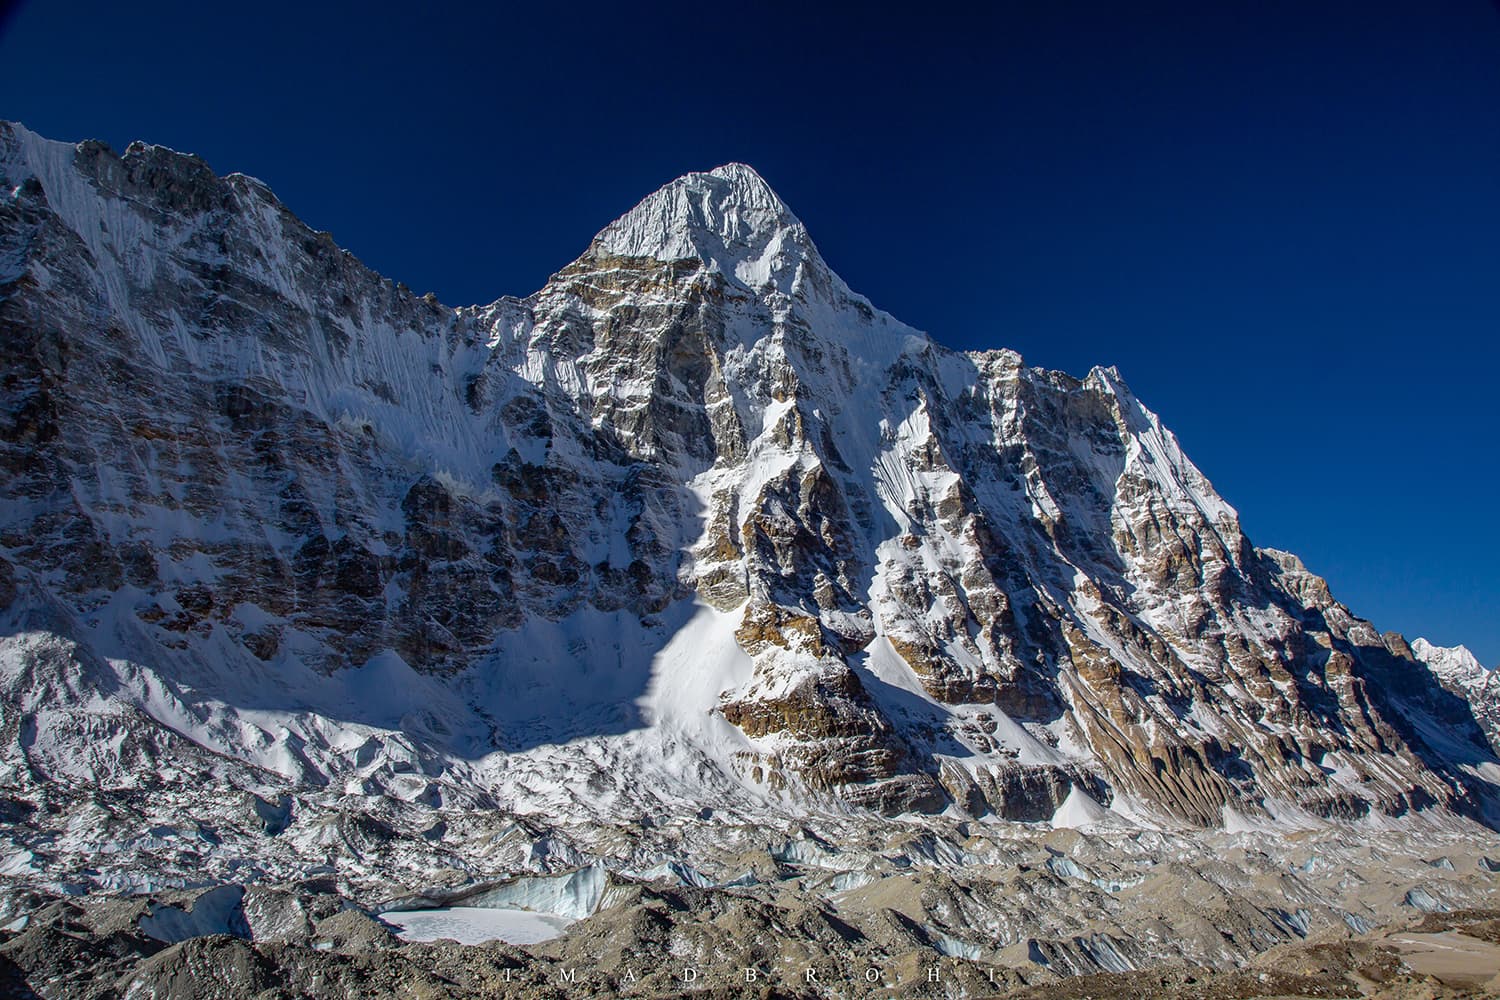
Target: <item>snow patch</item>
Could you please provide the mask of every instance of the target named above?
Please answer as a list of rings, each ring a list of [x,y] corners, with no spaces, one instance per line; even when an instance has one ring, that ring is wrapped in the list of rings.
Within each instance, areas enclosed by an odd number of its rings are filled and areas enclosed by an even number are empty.
[[[1109,811],[1074,784],[1066,798],[1056,811],[1051,821],[1054,828],[1063,828],[1084,829],[1105,823],[1110,815]]]

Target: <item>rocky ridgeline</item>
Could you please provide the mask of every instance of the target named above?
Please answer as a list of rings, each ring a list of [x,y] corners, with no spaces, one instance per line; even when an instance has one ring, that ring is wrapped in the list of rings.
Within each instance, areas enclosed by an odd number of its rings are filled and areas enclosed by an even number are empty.
[[[1209,827],[1240,822],[1302,825],[1429,812],[1494,822],[1496,716],[1441,685],[1401,638],[1353,616],[1294,556],[1253,547],[1228,506],[1112,368],[1076,378],[1026,367],[1014,352],[954,353],[876,309],[829,270],[799,221],[747,166],[681,177],[610,226],[532,297],[455,310],[378,276],[297,219],[259,182],[158,147],[58,144],[0,125],[0,471],[0,597],[4,602],[4,787],[33,804],[48,782],[130,782],[178,735],[244,766],[240,786],[339,787],[412,801],[502,803],[521,813],[567,805],[633,817],[681,797],[709,809],[845,808],[1043,821],[1068,814]],[[654,663],[697,609],[724,619],[727,639],[700,669],[728,679],[702,702],[668,711]]]

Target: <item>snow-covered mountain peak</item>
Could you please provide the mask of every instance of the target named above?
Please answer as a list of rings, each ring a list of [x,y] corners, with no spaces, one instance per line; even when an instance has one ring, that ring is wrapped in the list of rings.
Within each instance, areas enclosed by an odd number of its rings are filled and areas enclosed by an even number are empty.
[[[1461,681],[1467,680],[1484,679],[1491,673],[1466,646],[1440,647],[1420,637],[1411,642],[1411,648],[1416,657],[1427,664],[1440,677]]]
[[[1080,378],[1025,366],[1013,351],[954,354],[855,295],[826,267],[800,221],[753,170],[737,163],[674,180],[624,215],[531,297],[453,311],[372,272],[243,177],[217,178],[200,159],[148,145],[57,144],[0,126],[0,615],[32,593],[53,603],[57,623],[0,633],[0,777],[55,773],[80,783],[151,771],[181,737],[289,783],[446,808],[503,801],[512,812],[631,817],[649,810],[858,808],[1074,823],[1093,807],[1211,827],[1232,817],[1395,818],[1424,807],[1486,817],[1492,748],[1500,747],[1500,688],[1453,683],[1416,667],[1404,642],[1354,617],[1293,556],[1259,551],[1170,432],[1109,367]],[[83,749],[138,730],[149,734],[78,764]],[[37,750],[16,734],[46,733]]]
[[[1493,749],[1500,750],[1500,669],[1487,669],[1467,647],[1460,645],[1448,647],[1436,646],[1424,638],[1418,638],[1410,643],[1411,654],[1426,666],[1443,687],[1468,703],[1475,719],[1485,729]]]
[[[813,270],[826,275],[827,269],[799,219],[754,169],[742,163],[729,163],[707,172],[691,172],[663,186],[601,232],[595,240],[593,250],[612,256],[653,258],[665,261],[700,259],[710,268],[754,290],[772,286],[791,295]]]

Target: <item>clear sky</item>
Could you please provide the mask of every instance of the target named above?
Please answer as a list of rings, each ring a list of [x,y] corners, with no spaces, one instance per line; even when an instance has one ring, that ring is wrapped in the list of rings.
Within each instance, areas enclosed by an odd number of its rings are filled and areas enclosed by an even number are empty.
[[[0,41],[0,112],[56,139],[148,140],[203,155],[216,170],[261,177],[295,211],[381,272],[457,306],[535,290],[632,203],[679,174],[737,159],[754,165],[805,222],[832,267],[879,305],[955,348],[1013,347],[1033,363],[1081,374],[1094,364],[1115,364],[1240,514],[1254,543],[1295,550],[1354,611],[1383,628],[1472,648],[1490,666],[1500,662],[1500,406],[1500,7],[1490,0],[1250,0],[883,5],[761,2],[497,4],[148,3],[31,0],[12,12]]]

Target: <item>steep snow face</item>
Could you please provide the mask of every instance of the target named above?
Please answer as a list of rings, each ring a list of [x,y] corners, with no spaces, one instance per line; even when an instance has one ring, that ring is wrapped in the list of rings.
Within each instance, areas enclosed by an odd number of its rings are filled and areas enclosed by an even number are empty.
[[[0,644],[7,783],[121,781],[186,738],[222,757],[207,771],[242,788],[329,787],[421,807],[500,804],[519,812],[620,817],[874,809],[1066,824],[1377,821],[1424,808],[1484,816],[1496,766],[1469,694],[1444,692],[1401,642],[1353,616],[1292,555],[1254,549],[1228,505],[1112,368],[1077,378],[1026,367],[1013,351],[957,354],[873,307],[829,271],[800,222],[748,166],[731,165],[671,182],[601,233],[582,256],[531,297],[454,310],[383,280],[293,217],[262,184],[158,147],[50,144],[16,126],[0,126],[0,331],[9,347],[0,364],[0,597],[8,625]]]

